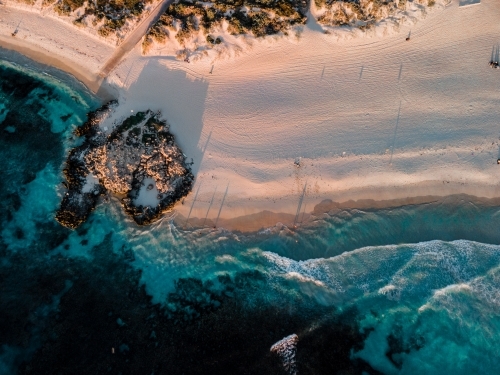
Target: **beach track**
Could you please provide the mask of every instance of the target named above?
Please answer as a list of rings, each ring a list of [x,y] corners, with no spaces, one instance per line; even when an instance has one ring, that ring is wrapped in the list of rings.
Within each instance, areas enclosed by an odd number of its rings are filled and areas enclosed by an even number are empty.
[[[150,12],[148,16],[141,21],[137,26],[117,48],[111,56],[106,62],[99,73],[99,79],[105,79],[122,60],[137,44],[147,32],[152,25],[157,21],[166,10],[173,0],[163,0]]]

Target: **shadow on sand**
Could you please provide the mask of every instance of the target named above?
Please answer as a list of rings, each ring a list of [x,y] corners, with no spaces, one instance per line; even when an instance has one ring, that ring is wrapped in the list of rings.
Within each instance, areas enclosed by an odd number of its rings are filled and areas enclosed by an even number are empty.
[[[124,112],[151,110],[160,111],[170,126],[170,130],[175,137],[176,142],[186,156],[187,163],[192,163],[191,169],[194,175],[196,176],[210,141],[211,133],[207,131],[203,135],[203,117],[208,89],[208,82],[202,78],[193,77],[183,70],[171,69],[164,63],[162,58],[149,58],[146,64],[134,64],[134,68],[124,66],[127,86],[120,103]],[[98,96],[104,95],[105,91],[110,91],[109,85],[104,80],[98,91]]]

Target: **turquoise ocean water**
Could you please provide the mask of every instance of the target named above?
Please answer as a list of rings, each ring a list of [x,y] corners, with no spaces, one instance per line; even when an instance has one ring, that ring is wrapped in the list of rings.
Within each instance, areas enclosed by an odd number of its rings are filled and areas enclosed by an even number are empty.
[[[300,374],[456,374],[497,373],[500,363],[500,234],[498,230],[500,207],[481,205],[465,199],[371,211],[347,210],[324,216],[313,225],[293,231],[283,226],[247,235],[218,230],[182,231],[166,219],[141,228],[124,215],[117,200],[99,205],[88,221],[74,232],[60,226],[53,218],[63,193],[62,172],[66,152],[78,142],[71,132],[85,120],[86,113],[100,104],[82,85],[61,73],[5,52],[0,64],[0,158],[3,172],[0,184],[0,374],[286,374],[295,371]],[[269,347],[290,334],[297,334],[296,368],[287,370]]]

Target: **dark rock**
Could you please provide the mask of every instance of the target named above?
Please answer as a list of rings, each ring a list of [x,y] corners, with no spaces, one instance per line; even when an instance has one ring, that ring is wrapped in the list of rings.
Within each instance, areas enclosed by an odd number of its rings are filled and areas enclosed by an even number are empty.
[[[68,191],[63,198],[61,206],[56,215],[56,219],[63,225],[70,228],[75,228],[85,221],[97,204],[99,197],[107,192],[126,196],[122,201],[126,211],[139,224],[147,224],[159,218],[161,214],[172,209],[175,203],[190,192],[194,178],[182,152],[175,142],[167,123],[160,119],[161,114],[150,111],[140,112],[127,118],[107,136],[100,129],[99,125],[117,105],[117,101],[113,101],[89,114],[87,122],[75,131],[76,135],[85,137],[83,144],[70,152],[64,171]]]

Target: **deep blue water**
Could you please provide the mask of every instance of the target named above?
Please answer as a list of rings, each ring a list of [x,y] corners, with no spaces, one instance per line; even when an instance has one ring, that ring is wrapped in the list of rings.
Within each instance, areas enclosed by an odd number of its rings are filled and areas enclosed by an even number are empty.
[[[298,334],[296,367],[299,374],[455,374],[496,373],[500,364],[500,259],[499,206],[474,203],[466,197],[436,203],[373,211],[347,210],[325,215],[312,226],[294,231],[282,227],[249,236],[217,230],[181,231],[166,219],[147,227],[138,227],[123,213],[118,201],[99,205],[86,224],[74,231],[61,227],[53,218],[63,193],[62,170],[66,154],[76,141],[71,133],[100,102],[75,81],[59,73],[45,68],[16,57],[17,64],[0,61],[0,151],[3,173],[0,188],[0,374],[287,374],[280,359],[269,348],[287,335]]]

